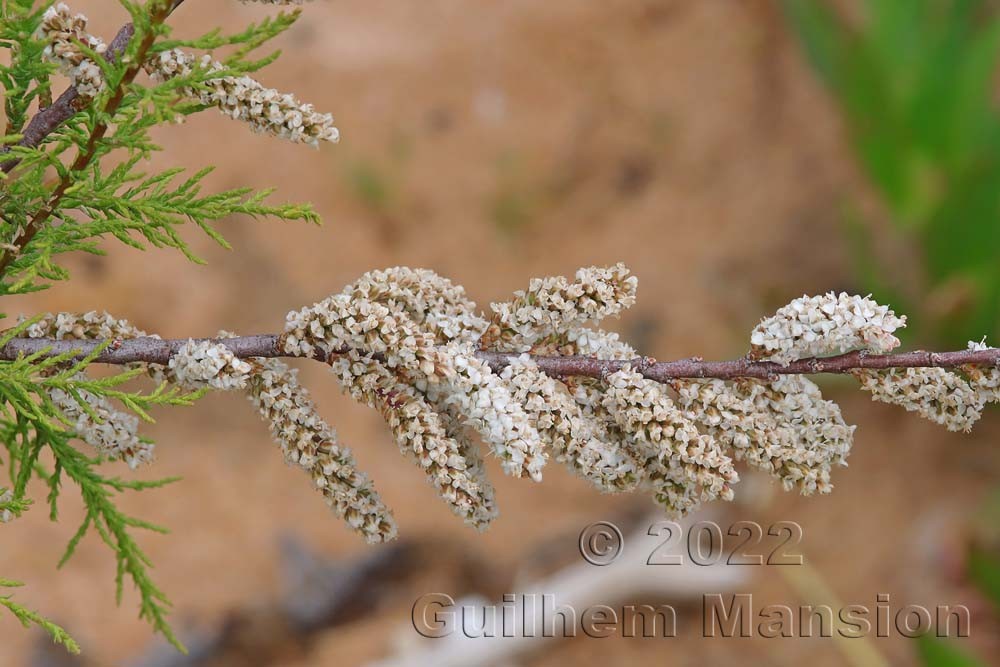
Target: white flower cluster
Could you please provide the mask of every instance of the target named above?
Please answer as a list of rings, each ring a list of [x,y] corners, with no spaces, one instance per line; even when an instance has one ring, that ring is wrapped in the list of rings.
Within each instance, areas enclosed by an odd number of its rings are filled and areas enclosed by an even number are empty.
[[[297,381],[296,373],[279,360],[260,360],[249,384],[248,397],[269,427],[273,437],[280,446],[287,462],[297,465],[311,475],[315,487],[322,492],[328,505],[369,543],[377,543],[393,539],[397,532],[395,521],[366,475],[358,471],[350,449],[338,445],[336,433],[319,415],[307,391]]]
[[[637,280],[623,263],[608,267],[592,267],[579,269],[573,282],[562,276],[533,279],[527,291],[518,291],[512,301],[491,304],[493,315],[489,327],[481,341],[481,346],[521,352],[527,351],[547,337],[560,334],[574,328],[612,316],[616,316],[635,303]]]
[[[977,392],[983,404],[1000,402],[1000,371],[997,367],[985,368],[971,366],[962,369],[969,379],[970,384]],[[968,350],[980,351],[994,349],[986,345],[985,338],[981,341],[969,341]]]
[[[132,469],[153,459],[153,445],[140,439],[138,435],[138,418],[134,415],[114,409],[107,400],[88,391],[79,391],[75,395],[60,388],[51,388],[47,395],[63,414],[78,436],[109,459],[124,461]],[[60,340],[121,339],[148,335],[125,320],[116,318],[105,312],[90,311],[82,314],[72,313],[46,314],[30,324],[25,331],[26,336],[32,338],[52,338]],[[87,379],[85,375],[78,374],[77,380]]]
[[[539,480],[550,457],[606,493],[644,489],[671,515],[684,515],[706,501],[733,499],[739,460],[771,474],[787,489],[807,494],[830,492],[832,469],[846,464],[854,434],[835,403],[824,399],[816,384],[798,374],[763,379],[679,379],[663,385],[643,375],[648,363],[614,333],[587,327],[634,304],[636,281],[622,265],[579,270],[574,281],[559,277],[538,279],[508,303],[492,304],[493,318],[487,321],[460,287],[430,271],[399,267],[367,273],[338,294],[288,314],[277,348],[285,354],[328,360],[346,393],[381,413],[402,452],[414,461],[455,514],[481,530],[497,516],[496,498],[472,434],[486,443],[506,474]],[[392,515],[297,381],[294,371],[274,359],[239,360],[218,341],[188,341],[166,367],[148,369],[169,382],[231,390],[245,388],[288,460],[307,471],[332,508],[370,542],[386,541],[397,534]],[[786,364],[799,359],[858,350],[882,354],[899,344],[893,333],[906,321],[867,298],[832,294],[797,299],[753,330],[751,357]],[[987,402],[1000,400],[1000,369],[967,367],[951,371],[933,367],[853,372],[875,399],[901,405],[953,430],[968,430]],[[83,394],[97,419],[84,419],[76,398],[53,391],[53,397],[84,438],[107,453],[138,443],[133,422],[113,413],[105,403]],[[49,316],[29,326],[29,335],[62,338],[116,338],[140,335],[132,326],[103,314]],[[557,378],[546,375],[531,355],[581,355],[617,363],[602,376]],[[479,349],[510,353],[501,372],[495,372]],[[142,453],[119,454],[131,463]],[[970,349],[985,349],[985,343],[970,343]]]
[[[26,328],[25,335],[31,338],[49,337],[60,340],[121,339],[150,336],[157,337],[136,328],[126,320],[115,318],[106,312],[90,311],[82,314],[69,312],[43,315]]]
[[[660,384],[627,367],[607,377],[602,403],[626,437],[620,445],[631,449],[644,464],[646,484],[652,491],[657,501],[670,513],[676,515],[688,513],[702,502],[718,499],[731,500],[734,496],[732,487],[739,479],[730,457],[725,454],[714,438],[699,431],[696,424],[681,413]]]
[[[316,112],[312,105],[302,103],[293,96],[268,88],[248,75],[209,78],[200,85],[186,88],[183,93],[203,104],[214,106],[230,118],[246,122],[254,132],[276,136],[294,142],[317,146],[320,141],[338,142],[339,133],[330,114]],[[144,63],[144,67],[154,80],[161,83],[178,76],[188,76],[197,68],[209,73],[226,70],[224,66],[207,55],[198,58],[179,49],[172,49],[161,53]]]
[[[905,326],[905,317],[897,317],[892,311],[868,298],[830,293],[820,297],[803,297],[782,308],[773,316],[762,321],[753,331],[751,357],[785,364],[798,359],[860,350],[883,354],[897,347],[900,342],[892,333]],[[969,431],[980,417],[986,403],[1000,401],[1000,370],[971,367],[954,370],[931,367],[852,371],[863,389],[871,393],[874,400],[900,406],[952,431]],[[789,395],[803,397],[804,377]],[[988,349],[984,342],[969,342],[969,350]],[[780,408],[782,402],[772,402],[773,407]]]
[[[981,415],[984,403],[982,397],[968,382],[955,372],[940,368],[905,368],[880,371],[859,371],[854,373],[864,390],[871,392],[873,400],[898,405],[952,431],[969,431]]]
[[[0,506],[10,503],[13,499],[13,494],[11,490],[7,489],[3,489],[0,493]],[[0,523],[9,523],[14,517],[13,512],[6,508],[0,509]]]
[[[815,384],[803,377],[787,376],[768,383],[744,380],[729,383],[718,380],[686,380],[673,383],[686,416],[699,424],[723,445],[732,448],[733,456],[769,473],[781,481],[786,490],[798,489],[802,494],[827,493],[831,490],[830,477],[833,466],[844,465],[853,440],[854,426],[846,425],[836,403],[824,400]]]
[[[343,291],[307,308],[288,314],[284,338],[284,349],[287,353],[310,356],[352,349],[370,355],[379,355],[386,369],[399,375],[409,383],[418,385],[436,407],[473,428],[493,447],[507,473],[519,477],[525,474],[539,480],[546,458],[536,429],[532,427],[523,411],[489,367],[474,357],[473,345],[456,339],[446,347],[439,347],[437,342],[470,323],[478,327],[478,319],[470,312],[471,304],[445,280],[428,272],[414,272],[408,268],[368,273]],[[443,302],[446,307],[432,317],[426,316],[422,310],[430,301]],[[420,289],[413,288],[415,275],[425,278]],[[420,313],[418,322],[409,313]]]
[[[622,359],[634,358],[634,351],[614,334],[580,326],[619,313],[634,302],[636,281],[624,267],[580,269],[574,282],[558,277],[537,280],[509,304],[493,304],[494,318],[489,330],[461,289],[431,272],[399,268],[369,273],[340,293],[288,315],[283,341],[285,353],[329,358],[344,387],[352,396],[383,412],[403,450],[414,452],[433,483],[458,513],[477,526],[485,525],[496,511],[473,446],[466,440],[462,425],[475,431],[497,456],[505,473],[539,479],[549,451],[558,460],[605,492],[618,492],[644,485],[671,512],[682,515],[704,500],[732,497],[732,486],[738,479],[731,458],[676,407],[661,386],[626,370],[605,382],[590,379],[564,383],[543,374],[529,358],[522,356],[498,374],[475,355],[476,344],[500,346]]]
[[[446,383],[427,386],[428,398],[437,405],[445,407],[451,414],[477,432],[485,442],[491,446],[506,473],[519,478],[526,472],[534,481],[541,481],[543,468],[548,457],[542,445],[540,435],[520,403],[516,401],[501,378],[492,371],[487,364],[478,359],[472,346],[455,342],[446,347],[446,353],[455,370]]]
[[[216,389],[225,390],[245,387],[252,369],[251,365],[245,361],[237,358],[229,348],[222,344],[208,340],[198,341],[190,339],[171,357],[168,367],[173,376],[174,382],[182,386],[195,388],[206,386]]]
[[[464,288],[430,270],[395,267],[390,269],[372,271],[365,274],[352,285],[351,297],[391,303],[402,309],[416,325],[433,333],[438,344],[445,344],[455,340],[473,343],[478,341],[487,327],[487,322],[476,311],[476,304],[468,298]]]
[[[90,99],[99,94],[105,85],[103,74],[99,66],[80,48],[81,44],[98,54],[103,54],[107,47],[102,40],[89,34],[86,30],[88,19],[84,14],[72,14],[70,9],[65,3],[59,3],[46,9],[39,30],[39,37],[49,42],[42,53],[44,57],[59,65],[60,70],[68,76],[82,99]]]
[[[50,398],[74,429],[77,436],[97,450],[99,454],[112,460],[122,460],[132,469],[153,459],[153,446],[138,437],[138,416],[114,409],[105,398],[84,390],[71,393],[59,388],[52,388],[47,392]],[[81,380],[86,378],[81,374],[76,377]]]
[[[287,313],[283,349],[288,354],[311,357],[320,354],[328,355],[349,349],[361,350],[370,354],[383,355],[387,367],[421,376],[428,382],[436,383],[453,374],[454,370],[448,358],[436,347],[434,334],[420,328],[394,300],[376,301],[355,293],[351,287],[307,308]]]
[[[386,420],[402,452],[416,462],[440,495],[458,516],[477,528],[484,529],[496,516],[493,488],[486,479],[479,455],[454,424],[449,428],[448,419],[433,408],[425,395],[401,379],[383,364],[352,350],[333,361],[332,369],[353,398],[379,411]]]
[[[640,478],[641,470],[634,454],[619,447],[612,442],[603,424],[591,414],[587,416],[565,386],[541,372],[528,355],[524,354],[512,361],[502,372],[500,377],[507,386],[514,400],[522,406],[544,441],[550,443],[556,460],[567,465],[573,472],[590,481],[600,489],[611,493],[634,490]]]
[[[892,332],[905,325],[905,317],[898,317],[889,309],[876,303],[872,299],[844,293],[836,294],[831,292],[821,296],[802,296],[778,310],[774,316],[762,320],[751,333],[751,356],[758,359],[766,359],[785,365],[792,360],[833,355],[859,349],[880,353],[889,352],[900,344]]]
[[[637,351],[627,343],[621,340],[618,333],[604,331],[600,329],[578,328],[569,330],[563,337],[557,337],[554,344],[557,350],[564,354],[584,355],[606,360],[630,360],[638,357]]]
[[[287,354],[330,359],[343,386],[353,397],[383,412],[402,450],[412,454],[456,513],[482,528],[496,513],[494,498],[466,429],[475,432],[490,448],[507,474],[540,479],[543,465],[550,456],[606,493],[645,488],[669,513],[681,515],[712,499],[732,499],[738,478],[733,462],[742,460],[777,477],[785,487],[805,494],[830,492],[832,469],[846,463],[855,429],[844,422],[837,404],[824,399],[815,384],[797,375],[768,380],[689,380],[672,382],[675,399],[666,387],[643,377],[635,350],[613,333],[583,326],[620,313],[635,302],[636,281],[623,265],[579,270],[574,281],[560,277],[536,279],[510,302],[492,304],[493,318],[485,321],[461,288],[429,271],[396,268],[368,273],[343,291],[311,306],[289,313],[281,345]],[[868,299],[832,294],[823,297],[798,299],[754,331],[754,356],[784,363],[800,358],[860,349],[884,353],[899,343],[891,333],[906,321]],[[524,354],[496,374],[474,351],[487,348],[521,353],[583,355],[608,360],[636,360],[637,368],[627,367],[602,379],[548,377]]]

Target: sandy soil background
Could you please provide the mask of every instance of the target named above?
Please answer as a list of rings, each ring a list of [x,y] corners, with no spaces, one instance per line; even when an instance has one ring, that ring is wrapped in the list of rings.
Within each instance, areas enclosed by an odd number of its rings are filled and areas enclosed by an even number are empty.
[[[573,272],[578,266],[623,260],[640,276],[639,304],[615,326],[641,350],[663,359],[694,355],[725,359],[742,353],[756,319],[801,293],[853,287],[840,221],[844,201],[867,198],[832,102],[814,79],[771,0],[678,0],[405,2],[317,2],[279,43],[285,55],[261,76],[265,83],[294,92],[336,115],[343,141],[316,151],[261,137],[211,112],[157,133],[166,148],[154,167],[217,165],[210,187],[275,186],[279,200],[314,202],[325,223],[319,227],[235,218],[219,225],[235,250],[224,251],[189,229],[188,238],[209,264],[196,268],[170,252],[111,249],[107,259],[72,258],[73,282],[2,304],[6,313],[102,308],[163,336],[210,335],[221,328],[250,333],[279,330],[286,311],[322,298],[368,269],[397,265],[430,267],[460,282],[482,304],[505,297],[533,276]],[[974,609],[973,646],[1000,654],[995,623],[956,566],[965,523],[997,484],[1000,417],[988,414],[974,436],[949,434],[890,407],[872,404],[847,383],[823,383],[858,430],[850,467],[837,472],[832,496],[801,499],[760,483],[745,504],[722,510],[725,520],[795,520],[803,525],[805,557],[842,602],[872,605],[878,592],[907,603],[963,603]],[[219,394],[192,408],[158,412],[147,433],[158,440],[158,461],[144,476],[183,475],[176,487],[122,498],[123,507],[172,529],[171,536],[142,535],[181,628],[213,628],[234,612],[275,601],[281,592],[278,535],[292,535],[326,559],[351,559],[371,552],[333,517],[297,470],[287,468],[246,400]],[[403,537],[422,545],[419,573],[372,595],[374,607],[302,644],[224,664],[354,665],[387,655],[396,637],[406,637],[412,600],[430,590],[502,592],[537,563],[573,558],[581,526],[649,505],[647,499],[602,497],[553,465],[542,484],[507,479],[490,463],[503,515],[486,535],[464,529],[399,453],[377,414],[349,402],[321,366],[302,364],[303,380],[397,514]],[[53,567],[81,512],[70,489],[58,525],[36,510],[4,529],[0,573],[29,582],[17,598],[59,620],[80,640],[93,665],[118,665],[143,652],[152,640],[129,590],[120,609],[113,602],[113,561],[93,536],[59,573]],[[525,665],[703,664],[841,665],[846,657],[832,640],[706,640],[691,630],[673,641],[567,639]],[[183,34],[261,19],[270,9],[221,0],[188,0],[172,21]],[[28,665],[40,637],[0,620],[0,665]],[[797,593],[774,568],[760,568],[748,590],[764,602],[801,604]],[[124,19],[115,2],[74,2],[109,37]],[[912,642],[896,637],[870,642],[891,664],[913,664]],[[455,563],[478,563],[472,575]]]

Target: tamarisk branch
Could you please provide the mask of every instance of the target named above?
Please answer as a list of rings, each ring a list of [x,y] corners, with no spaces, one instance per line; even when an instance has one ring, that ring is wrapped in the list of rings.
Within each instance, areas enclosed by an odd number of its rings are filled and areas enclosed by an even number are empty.
[[[22,132],[22,138],[17,142],[18,146],[32,148],[39,146],[45,138],[82,109],[91,100],[83,99],[75,86],[69,86],[52,104],[38,111]],[[134,25],[130,22],[121,27],[110,44],[104,56],[109,62],[113,62],[124,53],[134,34]],[[0,169],[4,173],[10,173],[21,161],[13,157],[0,163]],[[167,10],[169,16],[184,0],[172,0]],[[0,148],[0,154],[8,152],[8,148]]]
[[[17,142],[17,146],[32,148],[39,146],[45,138],[82,109],[90,100],[82,99],[76,86],[69,86],[52,104],[39,111],[29,122],[22,133],[22,138]],[[130,22],[119,30],[104,56],[112,62],[123,53],[134,33],[134,26]],[[1,163],[0,168],[5,173],[9,173],[20,163],[20,159],[12,158]],[[10,150],[5,147],[0,149],[0,153],[5,153]]]
[[[635,302],[637,280],[623,264],[578,269],[573,280],[562,276],[534,279],[509,301],[490,304],[491,315],[479,314],[464,289],[430,270],[398,267],[367,273],[340,292],[287,314],[282,332],[238,337],[222,330],[215,338],[161,339],[107,313],[49,313],[23,322],[0,339],[0,361],[52,359],[84,378],[66,362],[74,358],[113,364],[138,364],[152,379],[182,388],[246,392],[288,460],[306,471],[334,511],[368,542],[384,542],[397,535],[393,516],[290,369],[279,357],[314,359],[329,365],[344,392],[381,414],[402,452],[415,461],[453,513],[481,530],[497,516],[495,493],[485,474],[482,456],[470,437],[476,434],[507,475],[541,481],[548,460],[558,461],[605,493],[645,490],[669,516],[681,517],[708,501],[733,500],[739,460],[779,478],[784,489],[809,494],[830,492],[832,469],[846,464],[855,428],[805,375],[850,372],[875,401],[894,404],[952,431],[970,431],[987,404],[1000,403],[1000,350],[972,340],[963,351],[895,353],[905,318],[868,298],[844,293],[799,297],[753,327],[747,356],[726,362],[693,358],[662,362],[641,355],[614,332],[587,326],[617,315]],[[151,447],[137,435],[138,420],[85,388],[75,393],[54,384],[41,395],[79,435],[105,457],[135,467],[151,459]],[[596,378],[601,382],[573,381],[569,378]]]
[[[856,351],[834,356],[794,360],[785,365],[769,361],[760,361],[747,357],[725,361],[706,361],[698,357],[661,362],[646,356],[630,360],[606,360],[574,355],[563,356],[531,355],[539,369],[552,377],[582,377],[601,378],[629,366],[648,379],[660,382],[686,378],[708,378],[725,379],[748,378],[771,379],[782,375],[841,374],[859,370],[882,370],[896,368],[954,368],[963,366],[1000,367],[1000,348],[982,350],[967,350],[940,352],[916,351],[887,354],[874,354]],[[191,339],[163,339],[152,337],[139,337],[130,339],[114,339],[95,357],[94,362],[118,365],[139,362],[166,365],[177,351]],[[73,353],[76,358],[86,357],[105,344],[107,340],[59,340],[48,338],[14,338],[0,349],[0,360],[11,360],[30,355],[55,356]],[[258,334],[228,338],[195,338],[195,342],[209,341],[225,346],[239,359],[290,357],[283,349],[280,334]],[[520,355],[482,350],[475,354],[498,373]],[[329,355],[317,354],[315,359],[327,362],[350,351],[344,348]]]
[[[91,163],[110,126],[110,120],[101,120],[91,130],[85,145],[80,148],[76,158],[63,174],[44,206],[31,215],[23,229],[0,255],[0,276],[4,276],[11,264],[30,242],[56,211],[59,203],[72,186],[76,175],[84,171]],[[103,105],[102,114],[105,119],[111,119],[121,106],[125,98],[126,89],[133,82],[156,38],[156,32],[150,29],[142,38],[134,55],[135,61],[129,65],[112,94]],[[172,0],[151,13],[151,25],[163,23],[180,1]],[[134,36],[134,28],[125,27],[115,39],[120,43],[112,47],[121,49],[120,55],[124,54]],[[78,95],[80,91],[77,87],[74,94]],[[63,123],[68,117],[57,121]],[[58,123],[46,131],[50,132]]]

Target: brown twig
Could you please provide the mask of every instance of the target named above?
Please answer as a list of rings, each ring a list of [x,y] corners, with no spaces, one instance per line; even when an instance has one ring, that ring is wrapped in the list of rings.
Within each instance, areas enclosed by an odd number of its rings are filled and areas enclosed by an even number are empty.
[[[622,361],[610,361],[581,356],[532,356],[542,371],[556,377],[578,376],[600,378],[628,366],[637,369],[647,378],[661,382],[679,378],[716,378],[720,379],[753,378],[767,379],[782,375],[831,373],[842,374],[861,369],[880,369],[922,367],[951,368],[968,365],[996,367],[1000,364],[1000,349],[941,352],[916,351],[879,355],[855,352],[829,357],[797,360],[785,366],[772,362],[743,358],[727,361],[707,361],[697,358],[658,362],[645,358]],[[141,338],[115,340],[94,359],[97,363],[122,364],[137,362],[164,364],[190,339]],[[40,353],[49,356],[74,353],[79,359],[92,353],[106,341],[100,340],[61,340],[37,338],[14,338],[0,348],[0,360],[13,360],[23,356]],[[223,339],[195,339],[215,341],[229,348],[239,358],[263,357],[268,358],[292,356],[283,352],[280,334],[259,334]],[[496,370],[504,369],[516,355],[491,351],[478,351],[477,356]],[[338,350],[329,357],[343,355],[349,350]],[[328,361],[328,355],[316,355],[317,360]]]

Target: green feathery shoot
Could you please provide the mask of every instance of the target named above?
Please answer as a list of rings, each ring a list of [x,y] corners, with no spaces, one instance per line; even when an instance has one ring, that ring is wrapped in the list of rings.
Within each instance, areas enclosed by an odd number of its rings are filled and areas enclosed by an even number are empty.
[[[53,641],[64,646],[71,653],[76,654],[80,653],[80,647],[72,637],[61,627],[43,617],[13,600],[10,595],[0,595],[0,606],[5,607],[21,622],[24,627],[35,625],[41,628],[50,635]],[[23,583],[5,579],[0,579],[0,588],[11,588],[23,586]]]
[[[0,155],[0,296],[15,297],[71,278],[60,259],[69,252],[103,254],[108,241],[138,249],[171,248],[195,263],[203,263],[185,240],[185,229],[193,226],[224,248],[230,247],[214,225],[229,216],[319,222],[310,205],[271,203],[272,190],[244,187],[209,193],[204,184],[212,166],[150,170],[143,163],[161,149],[150,133],[159,124],[182,122],[186,116],[215,108],[256,130],[300,142],[337,141],[331,118],[248,78],[277,59],[279,51],[257,53],[296,22],[299,11],[283,12],[233,33],[215,29],[193,39],[173,39],[167,19],[183,0],[121,0],[123,29],[113,38],[88,34],[85,18],[64,5],[45,0],[12,0],[0,4],[0,45],[7,53],[0,65],[4,121]],[[118,494],[159,487],[175,480],[138,481],[105,474],[102,467],[124,461],[134,467],[150,458],[152,443],[137,433],[139,422],[152,422],[151,408],[191,405],[205,392],[164,382],[162,370],[137,364],[109,377],[92,377],[86,370],[103,346],[80,359],[73,352],[47,358],[45,351],[0,363],[0,465],[8,468],[0,494],[0,523],[16,520],[33,505],[29,492],[41,485],[50,520],[57,521],[59,496],[67,484],[78,488],[86,509],[85,519],[70,538],[59,566],[67,563],[86,534],[93,532],[114,552],[118,601],[128,579],[140,595],[139,616],[183,651],[166,618],[171,602],[150,577],[151,564],[132,534],[136,528],[162,533],[166,529],[117,509]],[[73,653],[80,649],[64,630],[2,595],[0,602],[25,625],[38,625]],[[38,318],[23,320],[0,334],[0,346],[40,324]],[[73,328],[50,335],[78,339],[89,336]],[[135,390],[132,385],[153,376],[153,388]],[[69,78],[71,87],[60,94],[58,74]],[[113,336],[132,335],[123,320]],[[1,578],[0,586],[21,585]]]

